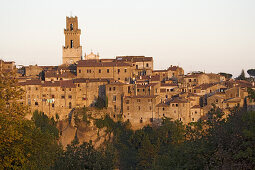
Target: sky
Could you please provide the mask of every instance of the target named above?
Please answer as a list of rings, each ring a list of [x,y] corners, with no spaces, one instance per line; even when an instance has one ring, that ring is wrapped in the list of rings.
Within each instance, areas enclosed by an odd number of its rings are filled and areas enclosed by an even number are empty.
[[[193,71],[217,72],[226,72],[238,76],[243,69],[255,68],[255,0],[45,0],[41,1],[35,0],[1,0],[0,11],[0,58],[9,61],[13,60],[18,65],[28,65],[32,64],[45,65],[59,65],[62,61],[62,47],[64,44],[64,32],[66,16],[78,16],[79,27],[81,30],[81,44],[83,48],[83,55],[92,51],[100,54],[100,58],[113,58],[120,55],[142,55],[154,58],[154,69],[166,69],[171,65],[177,65],[182,66],[186,73]]]

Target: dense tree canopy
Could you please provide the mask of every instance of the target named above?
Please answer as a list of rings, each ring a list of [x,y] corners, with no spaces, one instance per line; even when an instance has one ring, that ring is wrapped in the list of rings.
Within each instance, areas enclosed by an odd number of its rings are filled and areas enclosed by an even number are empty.
[[[251,69],[247,70],[247,73],[251,76],[255,77],[255,69]]]

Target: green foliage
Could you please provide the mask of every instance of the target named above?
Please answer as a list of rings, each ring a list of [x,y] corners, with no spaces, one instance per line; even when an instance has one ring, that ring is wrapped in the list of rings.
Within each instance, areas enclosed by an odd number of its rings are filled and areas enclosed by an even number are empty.
[[[98,97],[96,102],[95,105],[96,108],[102,109],[107,107],[106,103],[106,99],[104,99],[100,97]]]
[[[223,76],[227,79],[231,79],[233,75],[232,74],[220,72],[219,74]]]
[[[246,80],[245,73],[243,69],[242,68],[241,74],[235,79],[238,80]]]
[[[44,133],[49,133],[47,134],[51,135],[57,139],[59,136],[59,132],[57,128],[56,127],[56,123],[53,118],[51,119],[49,119],[47,115],[46,115],[42,112],[38,112],[38,110],[36,110],[33,114],[32,120],[34,121],[36,127],[41,129],[40,130]]]
[[[250,76],[255,77],[255,69],[251,69],[247,70],[247,72]]]
[[[59,157],[54,166],[53,169],[60,169],[58,170],[67,169],[105,169],[107,170],[114,169],[114,161],[113,163],[114,158],[114,154],[112,153],[106,149],[96,150],[91,143],[87,143],[85,142],[80,146],[75,143],[73,143],[70,145],[68,145],[66,151]]]
[[[254,99],[255,101],[255,90],[254,90],[250,88],[248,88],[247,92],[248,90],[248,98],[250,99]]]
[[[28,110],[18,101],[21,97],[23,91],[19,87],[16,83],[15,79],[15,75],[12,73],[4,73],[0,72],[0,140],[0,169],[49,169],[54,162],[58,154],[61,150],[57,143],[56,139],[52,135],[48,133],[44,133],[41,129],[36,127],[34,122],[26,119],[24,117]]]

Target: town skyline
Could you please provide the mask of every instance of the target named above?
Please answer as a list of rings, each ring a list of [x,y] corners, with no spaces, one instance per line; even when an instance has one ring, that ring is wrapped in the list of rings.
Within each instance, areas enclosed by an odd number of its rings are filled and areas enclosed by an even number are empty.
[[[73,16],[78,16],[81,33],[81,44],[83,47],[82,55],[90,53],[92,48],[94,53],[99,52],[101,58],[111,58],[122,55],[139,55],[154,57],[155,69],[166,69],[170,65],[178,65],[184,68],[185,72],[196,71],[215,72],[213,73],[223,72],[232,73],[234,78],[239,75],[242,69],[248,69],[253,68],[255,50],[253,50],[254,40],[253,21],[255,14],[250,10],[254,2],[250,1],[246,1],[246,3],[226,1],[221,2],[217,1],[213,2],[194,1],[192,4],[187,1],[182,1],[178,3],[162,1],[158,3],[154,1],[125,2],[124,4],[114,1],[108,3],[101,1],[87,3],[78,1],[76,3],[67,5],[63,3],[61,7],[55,11],[56,2],[50,5],[48,1],[29,3],[29,1],[18,1],[16,4],[4,2],[1,8],[2,31],[0,34],[2,38],[0,45],[0,58],[7,61],[12,60],[17,64],[28,65],[32,64],[45,65],[58,65],[62,63],[62,47],[64,44],[64,38],[65,16],[70,16],[71,12]],[[78,3],[82,4],[80,6],[74,5]],[[214,11],[218,11],[216,15]]]

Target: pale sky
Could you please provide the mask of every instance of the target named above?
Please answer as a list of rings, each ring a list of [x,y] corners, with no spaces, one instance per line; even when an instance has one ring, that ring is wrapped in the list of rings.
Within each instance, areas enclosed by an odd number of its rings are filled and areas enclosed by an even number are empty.
[[[34,0],[1,0],[0,11],[0,58],[6,60],[14,60],[17,64],[60,65],[62,58],[62,47],[64,44],[64,34],[65,20],[66,16],[70,16],[71,12],[73,16],[78,16],[79,26],[82,32],[81,39],[81,44],[83,47],[83,53],[99,52],[101,58],[113,58],[119,55],[141,55],[154,57],[154,69],[165,69],[171,65],[178,65],[184,68],[186,73],[191,71],[222,72],[232,73],[235,76],[240,75],[241,69],[246,69],[255,68],[255,0],[124,0],[44,0],[40,1]]]

